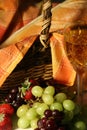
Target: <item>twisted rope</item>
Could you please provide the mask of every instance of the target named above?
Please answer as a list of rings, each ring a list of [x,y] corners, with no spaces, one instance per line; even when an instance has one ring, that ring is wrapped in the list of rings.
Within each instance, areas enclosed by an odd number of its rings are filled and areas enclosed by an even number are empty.
[[[42,29],[40,37],[40,41],[44,47],[45,48],[47,48],[49,45],[49,41],[50,43],[49,38],[49,31],[51,23],[51,14],[52,16],[51,11],[52,4],[51,0],[43,0],[43,8],[42,12],[43,18],[43,22]]]

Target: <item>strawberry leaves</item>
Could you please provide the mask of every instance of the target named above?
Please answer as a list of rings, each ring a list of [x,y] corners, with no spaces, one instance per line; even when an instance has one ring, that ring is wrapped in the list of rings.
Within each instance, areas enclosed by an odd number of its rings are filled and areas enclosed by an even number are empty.
[[[31,84],[31,82],[29,82],[28,78],[27,81],[26,79],[24,83],[22,83],[22,87],[18,89],[21,89],[18,91],[21,91],[22,96],[25,96],[25,92],[28,91]]]
[[[34,85],[39,84],[34,80],[32,79],[28,80],[30,79],[26,79],[24,83],[22,83],[22,87],[18,90],[21,92],[21,97],[26,101],[30,100],[30,98],[31,100],[33,96],[31,90]]]

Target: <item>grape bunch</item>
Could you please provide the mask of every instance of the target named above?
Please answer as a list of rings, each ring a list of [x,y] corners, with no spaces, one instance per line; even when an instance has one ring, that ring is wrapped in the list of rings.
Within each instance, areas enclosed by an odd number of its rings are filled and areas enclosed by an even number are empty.
[[[4,100],[6,103],[10,103],[15,109],[16,111],[17,109],[17,108],[23,104],[26,104],[27,101],[34,97],[31,92],[32,86],[36,85],[37,84],[39,83],[35,80],[33,79],[27,79],[24,81],[25,82],[21,84],[20,87],[16,87],[12,88],[6,96]]]
[[[64,113],[62,112],[57,111],[59,110],[53,110],[53,111],[49,109],[47,110],[45,110],[44,115],[44,117],[43,117],[37,121],[37,126],[39,127],[34,130],[65,130],[65,126],[63,124],[62,126],[62,121],[64,117]]]
[[[17,124],[19,128],[27,128],[31,127],[34,130],[68,130],[66,129],[73,130],[86,130],[86,126],[85,122],[81,119],[80,120],[79,116],[81,112],[80,113],[80,108],[73,100],[69,99],[69,98],[66,93],[62,92],[56,93],[55,91],[55,87],[50,85],[47,86],[43,88],[41,86],[37,85],[36,85],[32,87],[31,91],[32,95],[36,98],[34,99],[35,100],[31,99],[29,101],[25,103],[27,104],[23,104],[17,109],[16,113],[18,118]]]
[[[4,100],[6,104],[7,103],[8,103],[12,105],[15,109],[15,110],[20,106],[25,103],[21,96],[21,92],[20,94],[19,89],[18,87],[13,87],[15,88],[12,88],[6,96]]]
[[[5,103],[10,103],[15,109],[15,110],[20,106],[23,104],[25,104],[30,100],[33,98],[34,100],[34,96],[31,92],[32,87],[36,85],[38,85],[42,87],[43,88],[44,88],[49,84],[51,84],[55,86],[56,84],[56,83],[53,79],[47,80],[42,79],[44,78],[38,78],[37,80],[33,79],[31,79],[27,78],[20,86],[21,87],[17,87],[17,86],[11,89],[8,93],[4,99]],[[57,86],[57,91],[59,91],[59,89]]]

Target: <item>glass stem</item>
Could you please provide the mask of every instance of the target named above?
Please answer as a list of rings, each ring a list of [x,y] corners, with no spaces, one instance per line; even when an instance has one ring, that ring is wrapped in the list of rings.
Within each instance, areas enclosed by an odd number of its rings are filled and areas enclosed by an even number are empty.
[[[84,72],[82,73],[77,73],[77,103],[80,105],[84,104],[83,103],[83,97],[84,85],[83,87],[84,83],[83,84],[84,76]]]

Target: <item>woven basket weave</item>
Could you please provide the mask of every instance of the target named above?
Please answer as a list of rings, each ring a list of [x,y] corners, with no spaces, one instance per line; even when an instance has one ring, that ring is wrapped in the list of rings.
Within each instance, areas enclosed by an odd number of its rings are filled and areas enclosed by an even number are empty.
[[[4,95],[8,93],[8,92],[11,88],[16,86],[20,86],[21,84],[27,77],[35,79],[42,78],[45,80],[53,78],[52,77],[52,70],[51,55],[50,48],[47,48],[43,51],[41,51],[41,49],[42,45],[38,39],[37,39],[30,49],[29,50],[23,59],[18,65],[15,69],[10,75],[4,83],[2,87],[0,89],[0,99],[3,98]]]
[[[8,92],[11,88],[16,86],[20,86],[21,84],[27,77],[35,79],[42,78],[45,80],[52,78],[52,71],[51,56],[50,47],[45,48],[45,49],[46,50],[42,51],[43,46],[40,41],[38,36],[35,42],[29,50],[23,59],[18,65],[15,69],[6,80],[3,85],[0,89],[0,98],[2,99],[4,95],[8,93]],[[47,41],[49,37],[48,37],[50,25],[51,19],[51,0],[43,0],[43,24],[45,19],[46,20],[49,19],[50,17],[50,21],[48,20],[49,24],[48,22],[47,25],[45,29],[43,30],[42,31],[42,36],[43,34],[46,35],[44,34],[48,35],[44,38],[46,38],[46,41],[44,42],[48,42]],[[47,6],[44,11],[44,5],[45,3],[45,6],[47,1]]]

